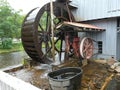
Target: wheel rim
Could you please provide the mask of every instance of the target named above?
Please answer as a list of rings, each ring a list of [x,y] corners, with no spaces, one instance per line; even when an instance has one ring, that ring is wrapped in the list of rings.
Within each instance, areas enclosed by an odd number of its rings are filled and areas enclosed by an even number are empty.
[[[80,56],[81,54],[82,58],[89,59],[92,57],[93,53],[93,46],[94,48],[92,39],[85,37],[81,40],[80,47]]]

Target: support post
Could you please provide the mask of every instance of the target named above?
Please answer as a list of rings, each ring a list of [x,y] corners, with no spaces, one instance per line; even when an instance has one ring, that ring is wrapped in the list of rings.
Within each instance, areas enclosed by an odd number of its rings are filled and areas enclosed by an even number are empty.
[[[53,2],[54,1],[50,0],[50,8],[51,14],[50,12],[51,16],[51,27],[52,39],[52,53],[53,59],[55,62],[55,50],[54,37],[54,27],[53,18],[54,20],[53,15]]]

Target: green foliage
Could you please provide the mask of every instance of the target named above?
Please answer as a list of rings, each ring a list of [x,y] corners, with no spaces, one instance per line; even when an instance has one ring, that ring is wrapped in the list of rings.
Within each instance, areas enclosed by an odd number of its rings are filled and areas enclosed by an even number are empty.
[[[3,49],[2,44],[0,44],[0,53],[6,53],[11,52],[24,50],[23,49],[22,43],[12,43],[12,48],[10,49]]]
[[[21,29],[21,25],[24,17],[20,15],[20,12],[22,11],[16,11],[10,7],[9,3],[5,0],[0,0],[0,23],[1,21],[0,26],[0,38],[5,38],[3,37],[8,38],[20,38],[20,36],[21,34],[20,35]]]
[[[10,38],[4,38],[2,41],[2,45],[3,49],[11,49],[12,47],[12,39]]]
[[[117,61],[120,62],[120,59]]]
[[[61,41],[59,40],[56,45],[55,45],[58,50],[60,50]]]
[[[47,19],[46,21],[47,17],[47,12],[44,12],[40,19],[40,23],[44,31],[46,29]]]

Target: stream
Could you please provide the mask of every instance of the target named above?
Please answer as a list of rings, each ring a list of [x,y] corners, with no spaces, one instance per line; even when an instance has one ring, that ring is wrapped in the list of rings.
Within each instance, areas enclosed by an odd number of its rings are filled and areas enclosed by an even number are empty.
[[[28,57],[26,53],[24,51],[21,51],[17,52],[13,52],[0,54],[0,69],[9,67],[10,66],[21,64],[23,59],[27,57]]]

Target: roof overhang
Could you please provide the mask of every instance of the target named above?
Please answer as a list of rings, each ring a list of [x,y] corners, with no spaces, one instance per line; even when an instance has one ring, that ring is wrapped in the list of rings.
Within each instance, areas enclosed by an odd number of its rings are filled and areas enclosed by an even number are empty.
[[[59,28],[64,27],[62,28],[67,27],[75,28],[73,29],[79,32],[88,32],[92,31],[96,32],[101,31],[105,31],[105,29],[98,27],[97,27],[93,25],[80,23],[72,22],[68,22],[64,21],[64,22],[58,25],[57,28]]]

